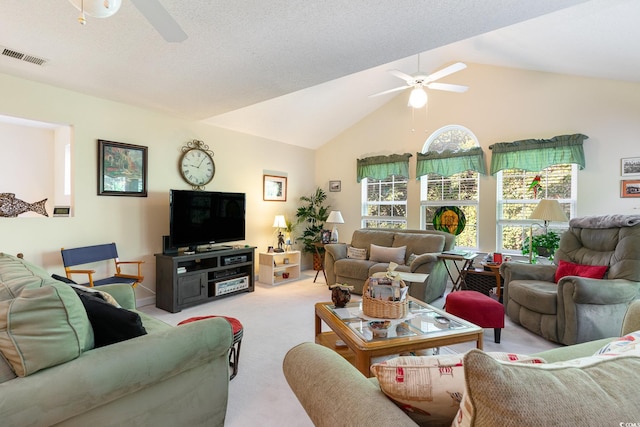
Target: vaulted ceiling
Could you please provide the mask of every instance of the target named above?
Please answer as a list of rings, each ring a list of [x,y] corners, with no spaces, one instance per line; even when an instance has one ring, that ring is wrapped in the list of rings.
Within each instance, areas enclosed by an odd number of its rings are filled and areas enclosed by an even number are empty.
[[[3,0],[0,9],[0,47],[46,60],[42,66],[0,54],[0,72],[162,112],[308,148],[315,149],[391,99],[396,93],[371,99],[367,96],[403,83],[386,71],[396,68],[410,74],[418,71],[418,53],[421,71],[429,73],[457,61],[477,63],[636,82],[640,82],[640,2],[633,0],[402,0],[398,2],[374,0],[285,1],[147,0],[160,3],[189,37],[184,41],[172,44],[163,39],[130,0],[122,0],[122,8],[111,18],[100,19],[88,17],[85,27],[77,24],[78,11],[66,0]],[[463,84],[453,75],[442,81]]]

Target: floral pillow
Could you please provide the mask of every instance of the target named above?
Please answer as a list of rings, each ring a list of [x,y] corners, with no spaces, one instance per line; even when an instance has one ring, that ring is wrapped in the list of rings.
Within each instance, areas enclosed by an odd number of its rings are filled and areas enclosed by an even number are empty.
[[[378,380],[382,391],[390,398],[416,422],[421,425],[426,424],[432,425],[451,424],[458,410],[465,387],[465,381],[463,363],[464,353],[453,355],[425,356],[402,356],[372,365],[371,370]],[[509,353],[496,353],[486,353],[497,360],[524,363],[546,363],[543,359]]]
[[[618,355],[635,353],[636,354],[640,353],[640,330],[639,330],[611,342],[600,349],[595,355],[606,356],[616,356]]]

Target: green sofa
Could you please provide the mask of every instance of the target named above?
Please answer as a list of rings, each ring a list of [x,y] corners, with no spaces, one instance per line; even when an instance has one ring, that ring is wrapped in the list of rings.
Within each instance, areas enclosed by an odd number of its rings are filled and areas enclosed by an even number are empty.
[[[398,262],[397,271],[428,274],[428,279],[421,283],[411,282],[409,291],[410,295],[425,302],[429,303],[442,296],[446,287],[448,276],[444,263],[437,258],[438,253],[453,249],[455,242],[455,235],[435,230],[400,230],[378,229],[363,229],[354,231],[350,244],[325,244],[325,269],[328,286],[338,283],[354,286],[353,293],[361,295],[365,281],[375,273],[388,271],[389,262],[372,259],[371,245],[395,249],[406,247],[402,262]],[[350,247],[366,251],[366,259],[348,258],[348,251]]]
[[[0,412],[3,426],[105,426],[109,425],[156,426],[223,426],[226,413],[229,381],[228,352],[232,342],[232,327],[223,318],[213,318],[174,327],[135,310],[135,296],[131,286],[119,284],[101,286],[100,290],[107,292],[124,308],[138,313],[148,334],[95,349],[91,325],[80,299],[70,286],[51,278],[46,271],[19,258],[0,253]]]
[[[283,361],[283,371],[290,386],[315,426],[337,427],[342,426],[366,426],[387,427],[416,426],[416,423],[381,391],[376,378],[367,378],[335,351],[314,343],[302,343],[289,350]],[[615,338],[607,338],[541,352],[535,355],[544,359],[549,363],[560,362],[590,356]],[[578,422],[582,414],[577,414],[575,418],[569,411],[567,402],[547,391],[536,392],[532,382],[517,383],[532,389],[534,397],[544,395],[557,400],[557,406],[548,408],[551,415],[556,421],[550,424],[540,423],[540,414],[531,414],[528,422],[532,425],[595,425],[588,422]],[[629,306],[624,321],[622,331],[623,335],[640,330],[640,300],[636,300]],[[620,379],[635,389],[639,380],[640,372],[633,370]],[[635,414],[640,410],[636,404],[633,408],[615,408],[616,402],[607,402],[614,407],[608,409],[623,413],[622,409],[629,410]],[[503,412],[503,420],[498,425],[524,425],[517,423],[509,423],[507,412]],[[534,406],[530,401],[519,405],[514,409],[521,411]],[[619,419],[615,418],[610,420],[612,425],[639,419]],[[465,378],[475,367],[471,363],[468,368],[465,362]],[[568,390],[574,395],[583,398],[581,394],[584,390]],[[473,350],[469,353],[477,358],[479,350]],[[598,409],[603,402],[599,400],[594,408]],[[640,363],[638,357],[631,357],[632,361]],[[476,411],[482,411],[482,407],[476,406]],[[493,396],[485,396],[490,402]],[[617,363],[615,359],[606,362]],[[508,402],[501,402],[507,408]],[[524,367],[523,370],[536,368]],[[568,386],[560,383],[560,387]]]

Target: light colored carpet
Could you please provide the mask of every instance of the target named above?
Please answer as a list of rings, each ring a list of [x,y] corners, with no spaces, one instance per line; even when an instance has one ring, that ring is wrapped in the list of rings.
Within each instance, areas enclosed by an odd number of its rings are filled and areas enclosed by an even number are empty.
[[[231,427],[243,427],[251,425],[270,426],[309,426],[313,425],[289,388],[282,372],[282,362],[287,350],[301,342],[314,341],[314,303],[321,301],[330,301],[330,293],[321,274],[314,284],[315,271],[303,271],[301,280],[274,286],[266,285],[256,282],[254,293],[243,293],[191,308],[173,314],[152,306],[141,307],[140,310],[173,325],[190,317],[208,315],[224,315],[239,318],[244,328],[238,374],[230,383],[228,411],[225,425]],[[512,324],[507,317],[500,344],[494,344],[493,329],[485,329],[484,351],[504,351],[527,354],[554,348],[559,346]],[[451,346],[447,350],[464,352],[475,346],[473,342]],[[442,308],[444,298],[432,303]]]

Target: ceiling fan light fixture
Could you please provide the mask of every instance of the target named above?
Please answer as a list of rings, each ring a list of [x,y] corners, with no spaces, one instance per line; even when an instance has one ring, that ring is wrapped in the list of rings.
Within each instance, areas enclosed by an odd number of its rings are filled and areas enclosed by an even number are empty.
[[[412,90],[409,99],[409,106],[414,107],[412,108],[418,109],[424,107],[427,103],[427,95],[425,91],[422,87],[417,87]]]
[[[121,6],[123,0],[68,0],[72,5],[81,11],[81,17],[85,14],[97,18],[104,18],[109,17],[117,13]]]

